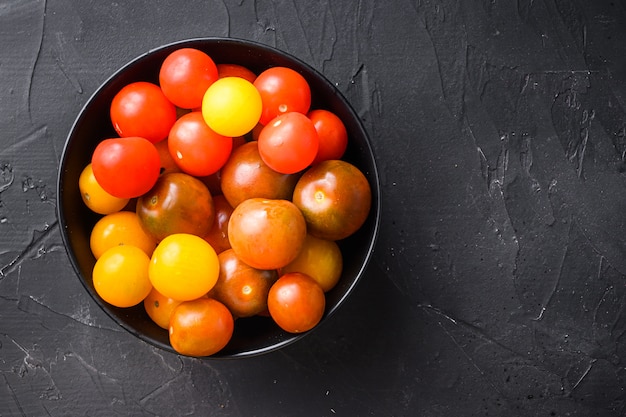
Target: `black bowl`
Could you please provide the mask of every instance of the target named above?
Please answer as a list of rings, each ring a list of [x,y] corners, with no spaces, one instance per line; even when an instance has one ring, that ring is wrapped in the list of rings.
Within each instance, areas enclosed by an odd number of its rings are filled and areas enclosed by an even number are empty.
[[[177,49],[190,46],[204,51],[217,63],[231,63],[243,65],[257,73],[274,66],[287,66],[300,72],[310,83],[313,97],[312,108],[325,108],[336,113],[344,122],[349,134],[349,143],[344,159],[359,167],[370,182],[373,196],[371,212],[365,224],[357,233],[339,243],[344,257],[344,269],[340,281],[327,295],[327,307],[322,323],[346,300],[363,274],[372,254],[378,232],[380,213],[380,186],[374,155],[366,132],[358,116],[336,87],[317,71],[302,61],[272,47],[248,41],[226,38],[197,38],[169,44],[150,51],[138,57],[113,74],[91,97],[81,111],[71,129],[62,154],[58,175],[58,216],[63,240],[74,268],[85,288],[101,308],[118,324],[142,340],[165,350],[174,352],[169,343],[167,331],[154,324],[146,314],[142,304],[129,308],[116,308],[103,301],[94,290],[91,276],[95,260],[89,248],[90,231],[100,216],[93,213],[82,202],[78,186],[78,178],[83,169],[90,161],[92,153],[99,141],[116,135],[109,118],[109,108],[114,95],[125,85],[140,80],[158,83],[159,66],[168,54]],[[276,350],[301,338],[306,334],[290,334],[283,331],[265,316],[237,320],[233,337],[227,347],[211,357],[220,358],[245,357]]]

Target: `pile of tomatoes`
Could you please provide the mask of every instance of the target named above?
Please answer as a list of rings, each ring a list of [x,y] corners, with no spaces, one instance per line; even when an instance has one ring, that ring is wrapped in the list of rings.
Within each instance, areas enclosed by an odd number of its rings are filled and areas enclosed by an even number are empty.
[[[300,73],[286,67],[272,67],[257,75],[241,65],[215,62],[199,49],[181,48],[171,53],[161,64],[158,84],[142,80],[126,85],[113,98],[110,109],[110,120],[118,136],[100,140],[78,182],[84,203],[93,211],[102,215],[91,231],[90,246],[96,261],[93,271],[93,286],[103,300],[117,307],[130,307],[143,303],[148,316],[159,326],[169,331],[170,344],[178,353],[191,356],[209,356],[225,348],[232,336],[236,320],[265,315],[288,333],[306,332],[318,324],[325,312],[325,296],[339,281],[344,261],[337,242],[355,233],[364,224],[371,206],[371,191],[367,179],[357,167],[341,159],[347,147],[348,134],[341,119],[326,109],[311,109],[311,87]]]

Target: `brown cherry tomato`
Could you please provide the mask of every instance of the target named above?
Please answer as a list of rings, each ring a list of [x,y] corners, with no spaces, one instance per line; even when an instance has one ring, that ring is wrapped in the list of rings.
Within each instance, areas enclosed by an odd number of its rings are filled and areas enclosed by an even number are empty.
[[[304,173],[296,185],[293,195],[293,202],[302,212],[306,220],[309,233],[319,238],[331,240],[341,240],[353,234],[363,225],[369,213],[372,199],[370,186],[364,174],[356,167],[348,162],[341,160],[328,160],[312,166]]]
[[[137,214],[145,231],[159,241],[174,233],[188,233],[203,237],[208,234],[213,223],[214,217],[214,209],[212,196],[205,184],[198,179],[185,173],[174,172],[162,175],[152,189],[138,199],[136,209]]]
[[[194,357],[207,356],[217,353],[227,345],[232,336],[234,328],[234,318],[226,306],[217,300],[202,297],[198,299],[180,303],[172,312],[169,325],[169,338],[172,348],[180,354]]]
[[[210,296],[225,304],[235,317],[248,317],[263,313],[267,308],[267,299],[270,287],[278,278],[277,270],[262,270],[251,267],[239,259],[232,249],[228,249],[218,255],[220,270],[218,280],[210,292]]]
[[[213,197],[213,201],[215,214],[213,224],[209,233],[204,239],[209,242],[218,255],[231,247],[228,237],[228,223],[233,210],[233,209],[223,195],[217,195]]]
[[[251,141],[240,146],[232,152],[230,159],[222,168],[220,174],[221,191],[233,208],[246,199],[258,197],[269,199],[281,199],[290,200],[298,178],[297,174],[281,174],[268,167],[261,158],[256,141]]]
[[[242,261],[255,268],[268,270],[281,268],[293,260],[299,253],[306,236],[306,224],[301,212],[292,202],[285,200],[271,200],[260,198],[253,198],[244,201],[235,208],[229,221],[228,234],[231,247]]]
[[[271,316],[278,326],[284,330],[291,333],[300,333],[310,330],[318,324],[323,316],[325,309],[325,296],[323,291],[316,281],[305,274],[299,273],[287,273],[279,278],[270,290],[268,297],[268,309]]]

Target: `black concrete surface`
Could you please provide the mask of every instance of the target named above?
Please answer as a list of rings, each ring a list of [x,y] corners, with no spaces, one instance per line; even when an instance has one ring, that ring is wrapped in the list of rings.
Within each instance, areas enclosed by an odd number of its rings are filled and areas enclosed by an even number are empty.
[[[626,31],[625,1],[543,0],[241,1],[155,1],[1,0],[0,9],[0,416],[428,416],[580,416],[623,417],[626,413]],[[355,292],[330,321],[299,342],[274,353],[244,360],[216,361],[186,358],[156,349],[123,330],[98,308],[78,281],[63,246],[55,214],[57,165],[68,131],[83,104],[104,80],[133,57],[171,41],[202,36],[226,36],[254,40],[279,48],[309,63],[333,81],[357,110],[372,139],[383,185],[383,219],[373,260]]]

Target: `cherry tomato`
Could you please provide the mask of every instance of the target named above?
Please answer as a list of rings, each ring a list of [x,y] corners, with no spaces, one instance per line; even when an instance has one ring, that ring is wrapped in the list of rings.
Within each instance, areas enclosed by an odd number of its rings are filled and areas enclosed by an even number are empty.
[[[293,174],[282,174],[268,167],[263,161],[259,153],[257,141],[252,141],[241,146],[233,151],[230,158],[220,172],[221,191],[231,206],[235,207],[243,201],[250,198],[259,197],[270,199],[281,199],[290,200],[299,177]]]
[[[284,330],[291,333],[300,333],[310,330],[318,324],[323,316],[325,309],[325,295],[321,287],[310,277],[304,274],[295,272],[282,275],[271,288],[268,295],[268,310],[273,320]]]
[[[172,157],[169,150],[168,145],[169,141],[166,139],[155,143],[155,146],[159,154],[160,160],[160,170],[161,174],[172,172],[181,172],[181,170],[176,163]]]
[[[234,77],[239,77],[247,80],[252,83],[255,81],[256,77],[255,73],[249,69],[241,65],[235,64],[222,63],[217,65],[218,75],[219,78]]]
[[[297,112],[305,114],[308,112],[311,104],[311,92],[309,84],[301,74],[292,69],[285,67],[277,66],[268,69],[259,74],[254,82],[255,87],[257,88],[261,96],[263,105],[263,111],[259,121],[261,124],[265,125],[273,119],[281,114],[289,112]]]
[[[215,173],[226,163],[232,150],[233,142],[232,138],[219,135],[209,128],[200,112],[191,112],[179,118],[170,131],[168,139],[168,146],[171,156],[182,171],[195,176],[207,176]]]
[[[206,294],[215,285],[219,272],[219,262],[216,253],[209,243],[197,236],[183,233],[169,235],[158,244],[150,259],[148,272],[151,283],[160,293],[169,298],[182,301],[193,300]]]
[[[231,248],[218,255],[220,270],[216,284],[208,295],[224,303],[235,317],[249,317],[259,314],[267,309],[267,299],[270,287],[278,278],[277,270],[262,270],[251,267],[239,259]]]
[[[320,286],[324,292],[330,291],[337,283],[341,276],[343,265],[342,254],[338,244],[334,241],[316,238],[308,233],[301,250],[297,257],[291,262],[280,270],[281,274],[292,272],[298,272],[306,274],[315,280]]]
[[[161,164],[159,154],[153,143],[141,137],[109,138],[101,141],[93,152],[91,161],[94,176],[103,189],[113,196],[120,198],[132,198],[140,196],[150,190],[159,177]]]
[[[159,83],[164,94],[172,103],[181,108],[188,109],[197,108],[201,106],[203,96],[208,88],[218,77],[218,70],[216,65],[210,56],[203,52],[194,48],[182,48],[176,50],[166,57],[162,64],[159,74]]]
[[[120,198],[113,196],[104,190],[100,184],[98,183],[93,174],[92,164],[90,162],[83,170],[79,177],[79,189],[81,193],[81,197],[85,205],[91,210],[96,213],[105,215],[119,211],[125,207],[129,203],[129,198]]]
[[[150,259],[143,250],[131,245],[121,245],[112,247],[102,254],[95,264],[93,270],[93,282],[95,290],[104,301],[117,307],[129,307],[139,304],[148,295],[152,288],[148,275],[148,267]]]
[[[366,177],[357,167],[345,161],[339,160],[328,160],[312,166],[300,178],[294,190],[293,199],[294,204],[300,209],[306,219],[308,232],[317,237],[330,240],[338,240],[343,239],[351,235],[361,227],[367,218],[370,209],[372,196],[370,187]]]
[[[211,245],[215,250],[219,254],[231,247],[228,238],[228,223],[233,210],[231,206],[223,195],[218,195],[213,198],[213,202],[215,215],[213,224],[208,235],[204,237]]]
[[[294,204],[287,200],[269,200],[261,198],[251,198],[240,203],[234,210],[229,221],[228,234],[232,249],[241,260],[254,268],[271,270],[280,268],[293,261],[300,251],[306,236],[306,224],[301,212]]]
[[[111,104],[110,115],[113,126],[117,133],[122,137],[137,136],[142,137],[154,143],[166,138],[177,117],[176,108],[166,97],[158,85],[144,81],[140,81],[125,85],[114,97]]]
[[[145,231],[159,241],[174,233],[188,233],[203,237],[208,234],[212,226],[214,218],[214,208],[212,196],[205,184],[197,178],[187,174],[174,172],[163,174],[149,191],[138,198],[136,208],[136,212]]]
[[[173,310],[170,320],[169,331],[169,338],[172,348],[180,354],[194,357],[209,356],[218,352],[226,346],[232,337],[234,326],[234,320],[228,308],[218,301],[210,298],[201,298],[195,300],[187,301],[180,304]]]
[[[208,126],[217,133],[229,137],[243,136],[251,131],[258,122],[262,111],[262,103],[260,94],[252,83],[240,77],[228,77],[219,79],[208,88],[203,98],[202,105],[202,114]]]
[[[313,161],[318,153],[319,143],[319,138],[313,122],[304,114],[295,112],[289,112],[276,117],[260,131],[258,142],[258,148],[262,159],[269,167],[278,172],[286,174],[296,173],[308,167]]]
[[[319,149],[313,163],[317,163],[324,160],[337,159],[341,159],[344,154],[347,147],[348,139],[347,131],[341,119],[333,113],[324,109],[316,109],[308,112],[308,117],[313,123],[318,134],[319,140]]]
[[[174,309],[182,302],[165,296],[160,293],[154,288],[150,292],[143,301],[144,308],[150,319],[156,323],[160,327],[164,329],[169,329],[170,318]]]
[[[120,211],[105,216],[98,220],[91,231],[90,238],[90,247],[93,254],[96,259],[100,258],[103,253],[112,247],[122,245],[130,245],[138,247],[142,250],[149,256],[151,256],[156,246],[156,240],[145,232],[135,212],[127,211]]]

